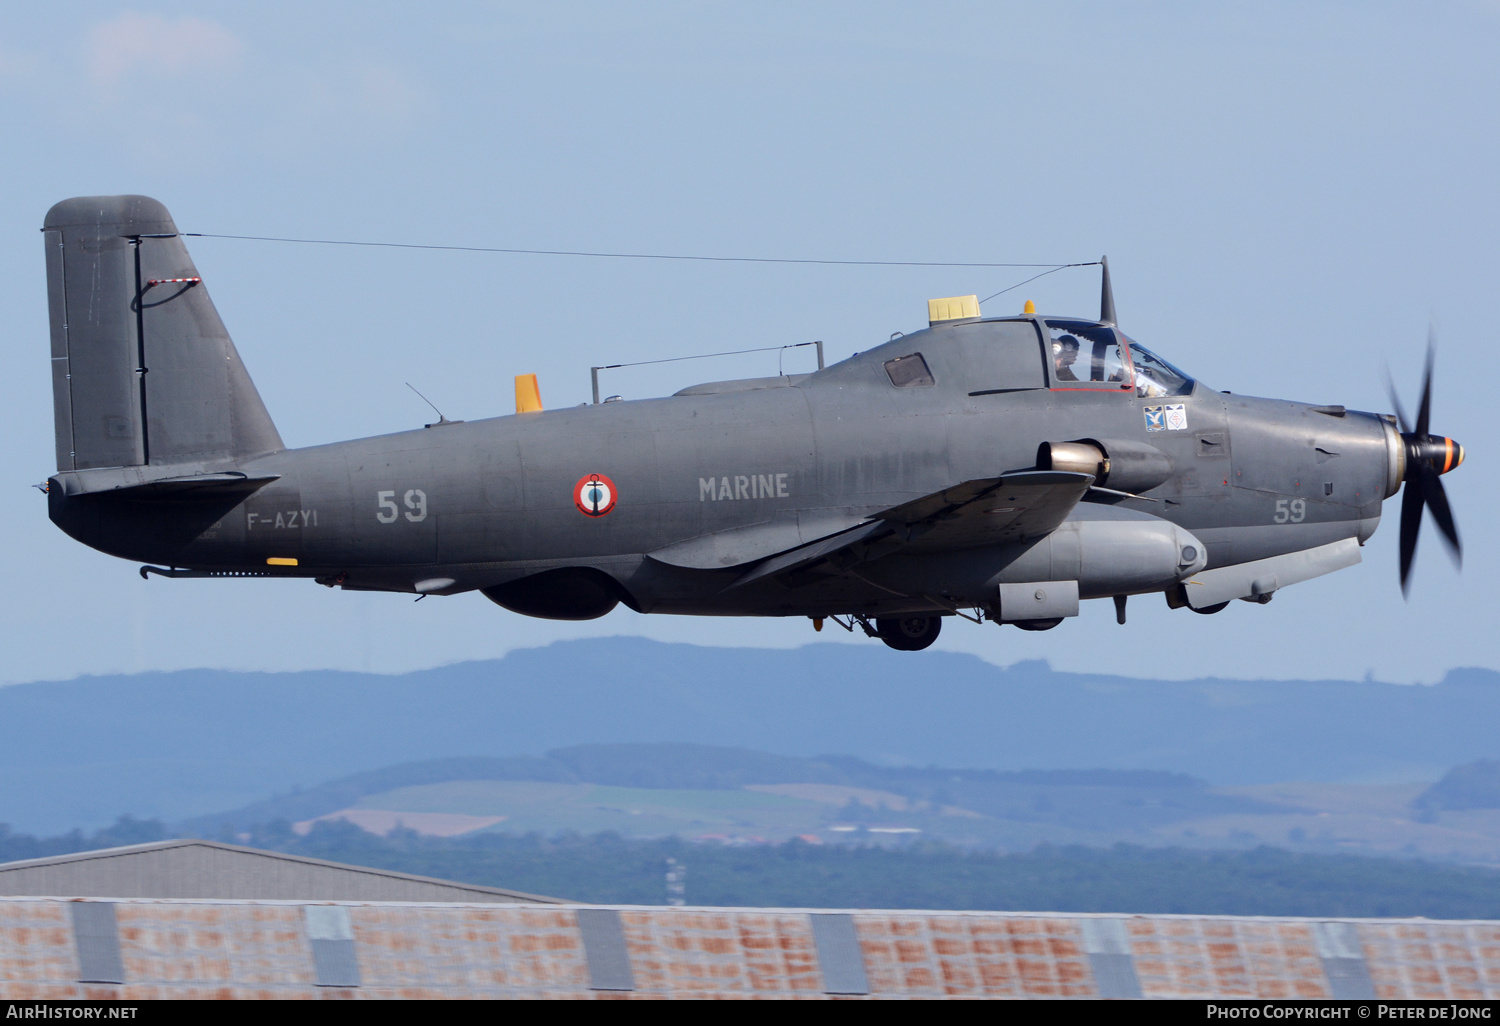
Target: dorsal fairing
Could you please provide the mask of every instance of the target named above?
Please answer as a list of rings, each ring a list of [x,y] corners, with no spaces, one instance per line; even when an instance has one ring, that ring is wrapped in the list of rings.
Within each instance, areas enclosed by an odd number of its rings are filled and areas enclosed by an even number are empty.
[[[900,335],[834,365],[808,378],[808,388],[825,383],[837,385],[855,384],[884,389],[894,389],[906,395],[923,395],[928,387],[939,393],[1039,389],[1047,386],[1040,338],[1035,321],[1026,317],[942,323],[910,334]],[[912,373],[917,354],[928,373]]]

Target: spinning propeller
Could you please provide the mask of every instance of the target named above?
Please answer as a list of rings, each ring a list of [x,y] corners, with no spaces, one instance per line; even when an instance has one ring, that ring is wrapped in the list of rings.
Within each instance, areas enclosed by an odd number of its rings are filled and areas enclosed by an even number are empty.
[[[1424,507],[1429,508],[1457,563],[1461,565],[1462,548],[1449,503],[1440,476],[1462,464],[1464,457],[1463,447],[1451,438],[1431,435],[1429,429],[1433,367],[1433,344],[1430,336],[1419,408],[1414,428],[1410,425],[1402,408],[1393,381],[1388,387],[1401,431],[1405,489],[1402,497],[1400,531],[1400,578],[1403,594],[1407,592],[1409,575],[1417,544]]]

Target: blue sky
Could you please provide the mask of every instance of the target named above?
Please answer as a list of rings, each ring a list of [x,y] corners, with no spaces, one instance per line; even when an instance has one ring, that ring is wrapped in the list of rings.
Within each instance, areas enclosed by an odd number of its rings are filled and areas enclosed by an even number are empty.
[[[36,483],[53,471],[41,218],[53,201],[74,195],[141,191],[164,201],[185,231],[511,247],[897,260],[1074,261],[1110,254],[1122,327],[1213,387],[1383,411],[1387,362],[1413,407],[1428,323],[1440,333],[1435,428],[1468,446],[1469,462],[1446,480],[1467,545],[1461,576],[1426,530],[1409,603],[1396,586],[1395,503],[1360,567],[1204,618],[1138,598],[1123,629],[1104,602],[1049,634],[952,623],[938,644],[1001,663],[1044,657],[1060,668],[1155,676],[1438,678],[1450,665],[1500,666],[1489,583],[1499,570],[1487,520],[1498,503],[1492,401],[1497,215],[1500,4],[1476,3],[568,4],[191,3],[8,5],[0,18],[0,303],[8,314],[0,470],[9,585],[0,596],[0,682],[184,666],[406,670],[567,638],[622,633],[717,645],[801,645],[814,637],[807,622],[641,617],[623,610],[584,625],[517,618],[476,595],[428,600],[331,592],[307,582],[141,581],[134,566],[80,547],[50,525]],[[992,270],[679,264],[297,246],[201,239],[190,248],[287,443],[301,445],[409,428],[431,419],[408,380],[456,419],[509,413],[515,373],[537,372],[547,406],[585,401],[589,365],[823,339],[833,360],[924,323],[927,297],[999,291],[1025,274]],[[666,393],[694,381],[775,372],[775,356],[620,372],[605,387],[632,397]],[[984,311],[1095,312],[1098,276],[1091,269],[1059,273],[996,301]]]

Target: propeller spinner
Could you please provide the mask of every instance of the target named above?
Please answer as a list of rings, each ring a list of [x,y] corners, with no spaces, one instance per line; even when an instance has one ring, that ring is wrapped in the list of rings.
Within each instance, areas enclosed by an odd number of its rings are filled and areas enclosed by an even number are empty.
[[[1410,570],[1414,559],[1424,507],[1430,509],[1435,522],[1448,544],[1456,563],[1461,565],[1462,547],[1447,497],[1439,477],[1460,465],[1465,457],[1463,447],[1451,438],[1429,434],[1434,353],[1433,342],[1429,339],[1420,403],[1414,427],[1409,423],[1402,408],[1393,383],[1390,387],[1390,395],[1400,427],[1404,450],[1404,476],[1405,490],[1402,498],[1400,530],[1400,578],[1403,594],[1407,593]]]

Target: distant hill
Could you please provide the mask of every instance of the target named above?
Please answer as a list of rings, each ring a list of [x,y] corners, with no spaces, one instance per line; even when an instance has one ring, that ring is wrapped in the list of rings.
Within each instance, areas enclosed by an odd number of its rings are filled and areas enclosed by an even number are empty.
[[[936,841],[972,850],[1028,851],[1047,844],[1246,849],[1267,845],[1305,852],[1419,857],[1492,866],[1500,863],[1500,809],[1477,804],[1495,800],[1492,777],[1474,782],[1474,765],[1449,774],[1461,787],[1451,793],[1421,785],[1290,782],[1224,789],[1182,774],[1139,770],[1005,770],[880,766],[853,756],[787,757],[735,748],[674,743],[571,746],[538,757],[433,759],[370,771],[180,823],[178,831],[234,842],[259,837],[274,845],[333,820],[384,836],[409,831],[440,838],[499,833],[550,838],[610,833],[629,839],[679,838],[737,844],[806,840],[814,843],[899,845]],[[1496,763],[1474,764],[1493,775]]]
[[[902,660],[882,648],[818,645],[791,650],[709,648],[607,637],[513,652],[505,658],[392,676],[326,671],[272,674],[202,670],[15,685],[0,689],[0,819],[18,830],[53,833],[107,825],[122,813],[175,821],[264,800],[266,796],[397,764],[460,757],[517,758],[585,744],[679,743],[741,748],[801,759],[838,751],[879,766],[961,766],[1002,771],[1104,768],[1186,774],[1218,785],[1257,784],[1293,779],[1433,781],[1455,764],[1500,757],[1500,673],[1457,669],[1432,688],[1352,681],[1162,681],[1057,672],[1036,661],[1000,669],[971,656],[937,651]],[[1141,674],[1151,665],[1136,656],[1127,668]]]
[[[1429,813],[1446,810],[1500,809],[1500,760],[1480,760],[1452,768],[1438,781],[1420,795],[1414,802],[1414,807]]]
[[[675,743],[572,746],[537,758],[453,758],[410,763],[365,772],[228,811],[187,819],[178,829],[204,836],[223,836],[281,820],[294,824],[350,808],[368,797],[396,792],[428,802],[442,799],[429,785],[453,782],[502,781],[605,785],[613,788],[700,792],[782,784],[820,784],[900,796],[924,807],[961,806],[968,813],[1063,823],[1092,830],[1100,821],[1130,819],[1133,827],[1192,816],[1260,811],[1270,807],[1249,798],[1209,794],[1204,782],[1181,774],[1135,770],[1008,771],[940,768],[880,767],[853,756],[787,757],[743,749]],[[448,792],[453,802],[473,801],[474,788]],[[564,819],[562,828],[580,829]],[[1122,817],[1121,806],[1134,810]]]

